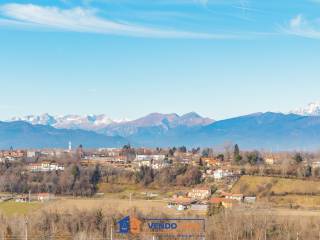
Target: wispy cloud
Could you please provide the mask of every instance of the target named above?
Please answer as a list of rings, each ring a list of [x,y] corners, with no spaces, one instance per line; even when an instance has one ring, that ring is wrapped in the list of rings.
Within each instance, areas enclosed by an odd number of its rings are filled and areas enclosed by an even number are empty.
[[[0,18],[0,25],[14,26],[19,27],[28,27],[68,31],[105,34],[122,35],[127,36],[142,37],[165,38],[178,38],[201,39],[229,39],[238,38],[239,36],[224,34],[203,33],[165,29],[156,28],[123,22],[114,21],[98,16],[98,12],[96,10],[89,8],[78,7],[67,9],[63,9],[56,7],[52,7],[29,4],[7,4],[3,5],[0,5],[0,14],[3,18]]]
[[[301,13],[290,20],[286,27],[282,27],[282,31],[287,34],[294,35],[307,38],[320,39],[320,19],[310,20],[306,19]]]

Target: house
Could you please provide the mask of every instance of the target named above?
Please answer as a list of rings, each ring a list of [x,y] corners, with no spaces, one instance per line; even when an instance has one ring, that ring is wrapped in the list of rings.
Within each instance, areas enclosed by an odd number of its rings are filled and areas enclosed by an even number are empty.
[[[317,162],[312,162],[312,166],[311,164],[312,168],[320,168],[320,161],[315,161]]]
[[[41,202],[49,201],[54,199],[54,194],[46,193],[38,193],[37,196],[37,200]]]
[[[165,160],[166,156],[162,154],[155,154],[151,155],[136,155],[135,161],[145,161],[149,160],[149,161],[153,160],[157,161],[158,160]]]
[[[244,196],[243,194],[239,194],[227,193],[223,192],[220,194],[226,198],[226,199],[235,200],[239,202],[243,201]]]
[[[216,167],[221,165],[221,163],[218,159],[209,157],[206,157],[202,158],[202,160],[205,164],[206,162],[206,165],[212,167]]]
[[[167,156],[159,154],[161,155],[136,155],[134,162],[139,167],[145,166],[149,167],[153,169],[160,169],[169,166],[169,162],[166,159],[166,157]]]
[[[196,201],[197,200],[193,199],[187,197],[179,196],[180,197],[174,196],[170,201],[168,204],[170,206],[183,206],[187,207],[188,206],[192,206],[190,205],[196,202]]]
[[[193,189],[188,193],[188,197],[190,198],[204,200],[202,199],[207,199],[211,196],[212,192],[211,194],[211,189],[206,187],[202,187],[204,188],[197,188]]]
[[[214,171],[213,174],[214,179],[219,180],[223,179],[224,178],[229,177],[234,175],[233,173],[227,170],[219,169],[218,169]]]
[[[8,150],[0,151],[0,157],[5,157],[3,158],[10,157],[16,159],[20,159],[26,156],[26,152],[22,150],[16,150],[10,149],[12,150]]]
[[[244,197],[244,202],[247,203],[252,204],[256,202],[256,197],[254,196],[248,196]]]
[[[36,151],[28,150],[27,153],[27,157],[30,158],[35,158],[36,156]]]
[[[271,165],[275,164],[275,159],[273,158],[269,158],[271,157],[267,158],[266,157],[265,162],[266,164]]]
[[[22,195],[20,196],[19,196],[15,198],[15,202],[20,203],[24,203],[29,202],[29,197],[26,195]]]
[[[57,163],[50,162],[46,161],[44,161],[40,163],[32,163],[28,165],[28,167],[29,171],[34,172],[43,172],[60,171],[64,171],[64,166]]]

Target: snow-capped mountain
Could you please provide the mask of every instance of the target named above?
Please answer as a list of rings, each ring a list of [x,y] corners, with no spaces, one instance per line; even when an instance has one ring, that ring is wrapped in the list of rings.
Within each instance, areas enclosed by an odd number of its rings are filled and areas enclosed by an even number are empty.
[[[111,124],[121,123],[126,120],[113,120],[107,116],[103,114],[99,115],[92,115],[94,114],[84,116],[80,115],[53,116],[46,113],[38,116],[34,115],[30,115],[22,117],[14,117],[7,122],[18,121],[22,121],[30,123],[34,125],[48,125],[57,128],[73,129],[96,130],[104,128]]]
[[[177,114],[167,114],[153,113],[141,118],[131,121],[127,119],[123,119],[115,120],[103,114],[97,115],[92,114],[90,115],[76,115],[54,116],[48,114],[36,115],[30,115],[23,117],[15,117],[6,122],[21,121],[29,123],[33,125],[46,125],[61,129],[73,129],[90,130],[114,136],[115,135],[126,136],[131,134],[139,128],[160,127],[164,129],[180,127],[182,126],[187,127],[204,126],[212,123],[214,120],[202,117],[196,113],[192,112],[180,116]]]
[[[36,124],[43,125],[51,125],[51,126],[57,123],[56,118],[46,113],[38,116],[33,115],[29,115],[22,117],[13,117],[13,118],[9,120],[9,122],[14,121],[22,121],[30,123],[34,125],[38,125]]]
[[[292,113],[305,116],[320,116],[320,101],[318,101],[316,102],[310,103],[305,107],[294,110],[290,113]]]
[[[107,127],[98,131],[100,133],[110,136],[118,136],[127,137],[135,135],[143,136],[148,135],[149,137],[155,135],[160,135],[168,132],[173,129],[180,130],[186,130],[199,127],[205,126],[210,124],[214,122],[214,120],[209,118],[205,118],[194,112],[193,112],[182,115],[179,115],[175,113],[167,114],[156,113],[152,113],[148,115],[138,119],[131,121],[108,125]]]

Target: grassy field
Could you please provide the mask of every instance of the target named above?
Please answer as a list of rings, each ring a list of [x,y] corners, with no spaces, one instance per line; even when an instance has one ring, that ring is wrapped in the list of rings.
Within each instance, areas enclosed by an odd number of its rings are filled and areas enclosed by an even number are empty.
[[[320,181],[314,181],[294,179],[290,179],[275,177],[246,176],[243,176],[235,185],[232,190],[235,194],[241,192],[246,194],[253,193],[259,194],[260,193],[267,190],[276,194],[281,194],[285,193],[292,194],[320,194]]]
[[[34,213],[41,210],[55,211],[62,212],[70,210],[95,210],[102,209],[103,211],[129,213],[133,209],[146,214],[167,214],[172,216],[179,215],[183,214],[167,207],[167,202],[162,200],[154,200],[132,199],[132,202],[128,199],[120,199],[115,196],[110,197],[96,198],[76,198],[62,197],[50,202],[43,204],[35,202],[31,203],[18,203],[11,201],[0,203],[0,213],[7,215],[24,215],[30,213]]]
[[[135,199],[131,201],[126,199],[110,198],[103,198],[97,199],[87,198],[89,199],[81,198],[73,199],[65,198],[51,203],[46,206],[45,209],[62,211],[70,209],[86,210],[90,210],[101,209],[108,211],[123,212],[127,212],[131,209],[134,208],[142,212],[147,214],[154,213],[159,213],[174,214],[177,212],[173,210],[168,208],[167,209],[167,205],[165,201],[153,200],[139,200]]]
[[[2,203],[0,203],[0,213],[11,216],[16,215],[25,215],[36,213],[43,210],[57,212],[67,212],[86,210],[94,211],[100,209],[106,212],[118,214],[119,212],[123,214],[129,214],[135,210],[154,217],[185,217],[189,214],[201,216],[205,216],[205,212],[193,212],[189,210],[180,212],[173,209],[167,208],[166,201],[156,200],[149,200],[133,199],[131,202],[127,199],[121,199],[109,196],[110,197],[92,198],[76,198],[62,197],[57,199],[57,200],[42,204],[40,203],[17,203],[13,201]],[[265,214],[284,216],[320,216],[320,211],[304,209],[292,209],[288,208],[288,203],[298,204],[312,207],[316,204],[320,204],[320,197],[317,196],[305,197],[293,195],[278,197],[271,197],[268,201],[276,201],[278,206],[278,207],[262,207],[246,209],[241,208],[239,209],[235,209],[235,211],[245,211],[246,213]],[[279,208],[280,204],[284,208]]]
[[[14,214],[21,215],[28,214],[28,213],[41,209],[42,205],[42,204],[36,202],[32,203],[17,203],[13,201],[8,201],[6,202],[0,203],[0,213],[2,213],[6,215],[16,215]]]
[[[267,201],[267,202],[278,206],[291,207],[297,207],[320,208],[320,182],[318,181],[303,180],[297,179],[290,179],[275,177],[246,176],[242,176],[232,189],[232,193],[242,193],[248,195],[256,195],[260,201]]]
[[[297,206],[301,206],[309,208],[320,208],[320,196],[306,196],[296,195],[292,194],[294,195],[280,196],[272,196],[269,198],[268,199],[269,202],[282,206],[286,207],[287,206],[295,207]]]
[[[152,193],[158,195],[158,197],[153,197],[153,199],[158,200],[160,200],[164,198],[170,198],[176,193],[180,191],[184,191],[186,192],[190,190],[190,188],[180,187],[160,188],[144,187],[140,185],[136,184],[119,184],[101,183],[98,187],[98,193],[102,193],[106,196],[110,196],[117,197],[121,199],[128,199],[130,195],[130,192],[135,199],[150,199],[146,196],[146,193]]]

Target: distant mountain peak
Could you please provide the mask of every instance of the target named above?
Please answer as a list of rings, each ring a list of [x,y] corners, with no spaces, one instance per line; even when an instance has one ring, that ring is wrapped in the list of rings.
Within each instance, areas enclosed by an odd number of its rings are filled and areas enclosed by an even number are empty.
[[[198,113],[194,112],[190,112],[188,113],[187,113],[181,116],[181,117],[185,117],[186,119],[186,117],[191,118],[202,118]]]
[[[320,101],[316,101],[316,102],[309,103],[306,107],[299,108],[292,111],[289,113],[292,113],[305,116],[320,116]]]
[[[128,132],[132,132],[134,128],[139,128],[161,126],[165,128],[165,129],[172,128],[179,126],[185,126],[189,127],[196,126],[203,126],[213,123],[212,119],[202,117],[198,114],[194,112],[188,113],[181,116],[175,113],[165,114],[154,112],[135,120],[122,119],[114,120],[104,114],[94,115],[96,114],[81,115],[73,114],[54,116],[47,113],[39,115],[30,115],[22,117],[15,117],[6,122],[19,121],[27,122],[33,125],[46,125],[61,129],[73,129],[92,130],[98,132],[101,130],[108,128],[122,129],[121,131]]]

